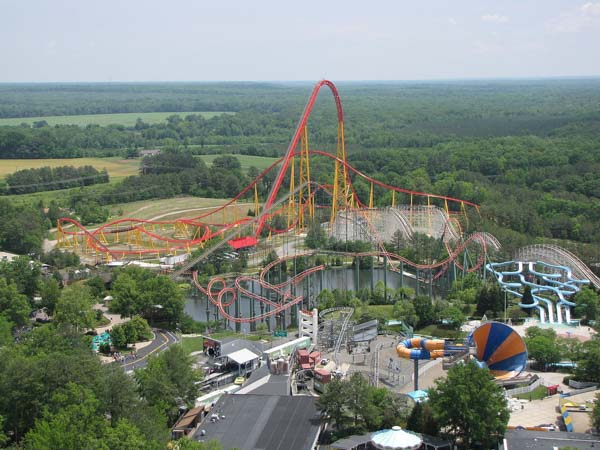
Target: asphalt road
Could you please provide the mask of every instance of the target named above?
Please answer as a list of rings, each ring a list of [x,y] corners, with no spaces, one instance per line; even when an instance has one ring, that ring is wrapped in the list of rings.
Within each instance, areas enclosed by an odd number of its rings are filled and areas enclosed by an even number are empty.
[[[151,344],[137,351],[137,359],[129,355],[124,362],[119,363],[126,372],[131,372],[136,369],[141,368],[146,366],[148,362],[148,358],[152,355],[156,354],[164,350],[169,346],[179,342],[179,340],[174,333],[166,330],[158,329],[153,329],[155,337]]]

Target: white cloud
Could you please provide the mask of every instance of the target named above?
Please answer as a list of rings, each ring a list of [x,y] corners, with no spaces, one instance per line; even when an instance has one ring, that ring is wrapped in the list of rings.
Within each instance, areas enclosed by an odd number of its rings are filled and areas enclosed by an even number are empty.
[[[481,15],[481,20],[485,22],[502,23],[506,23],[509,21],[509,17],[497,14],[486,14],[482,16]]]
[[[589,2],[584,4],[576,10],[562,13],[562,14],[548,23],[550,29],[555,32],[562,33],[579,33],[591,29],[600,27],[600,2],[597,3]]]
[[[447,20],[447,22],[451,25],[456,26],[458,23],[456,19],[452,17],[449,17]]]
[[[600,2],[596,3],[588,2],[581,6],[581,12],[582,12],[584,16],[589,16],[593,17],[595,16],[600,17]]]

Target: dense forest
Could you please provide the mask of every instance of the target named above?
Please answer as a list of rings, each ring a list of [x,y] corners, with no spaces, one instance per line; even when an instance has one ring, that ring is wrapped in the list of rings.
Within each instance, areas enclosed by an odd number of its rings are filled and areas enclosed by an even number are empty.
[[[345,131],[349,161],[358,169],[386,183],[415,190],[453,196],[481,204],[481,214],[473,225],[496,234],[508,250],[540,240],[555,240],[581,254],[589,264],[599,261],[600,235],[597,225],[600,215],[600,79],[567,79],[563,80],[535,80],[386,83],[338,83],[345,112]],[[195,84],[160,84],[0,85],[0,115],[5,117],[140,111],[187,111],[152,126],[140,120],[133,126],[48,126],[41,121],[32,126],[0,127],[0,155],[5,158],[27,157],[33,158],[112,154],[135,155],[138,149],[159,147],[183,158],[175,164],[164,159],[145,160],[140,176],[127,178],[118,184],[84,189],[58,199],[58,205],[74,210],[123,202],[184,194],[211,197],[231,197],[259,173],[253,168],[245,173],[233,160],[216,161],[210,168],[190,155],[201,153],[232,153],[275,156],[284,153],[312,85],[304,83],[284,84],[250,83],[201,83]],[[337,133],[336,109],[326,91],[319,98],[309,122],[311,148],[334,151]],[[313,177],[324,181],[330,172],[330,162],[314,157]],[[193,111],[234,111],[207,119]],[[375,203],[390,204],[389,194],[376,190]],[[365,199],[370,186],[355,179],[358,194]],[[267,193],[272,177],[266,177],[260,185],[260,195]]]

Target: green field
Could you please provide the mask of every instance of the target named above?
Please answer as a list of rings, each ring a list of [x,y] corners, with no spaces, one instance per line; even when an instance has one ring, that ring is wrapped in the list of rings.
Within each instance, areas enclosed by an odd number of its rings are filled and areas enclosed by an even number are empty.
[[[519,399],[538,400],[547,397],[547,390],[546,386],[540,385],[532,391],[528,393],[518,394],[514,396]]]
[[[164,122],[168,116],[175,114],[185,117],[192,114],[201,115],[207,118],[222,114],[232,114],[227,112],[149,112],[145,113],[118,113],[110,114],[76,115],[55,116],[39,117],[15,118],[4,118],[0,119],[0,126],[17,126],[23,123],[32,124],[36,122],[44,120],[51,126],[58,125],[72,125],[85,126],[91,124],[103,126],[114,124],[126,126],[134,126],[138,118],[142,119],[145,123],[150,124]]]
[[[167,199],[153,199],[113,205],[110,206],[111,216],[111,220],[117,218],[117,212],[122,212],[122,217],[132,217],[140,219],[153,220],[161,219],[172,220],[183,217],[193,217],[201,214],[212,207],[220,206],[227,202],[227,199],[221,199],[207,198],[186,196]],[[236,207],[240,210],[239,215],[245,214],[248,208],[248,204],[241,204]],[[233,208],[228,208],[226,215],[227,219],[231,214],[230,210]],[[223,216],[219,214],[219,220]]]
[[[78,167],[90,165],[99,170],[106,168],[111,179],[116,179],[138,174],[141,158],[125,159],[117,157],[101,158],[89,158],[43,159],[0,159],[0,179],[19,170],[44,167],[49,166],[49,167],[70,166]],[[262,170],[270,166],[277,158],[243,155],[233,155],[240,161],[241,165],[244,170],[252,166]],[[198,155],[209,167],[215,158],[222,155]]]
[[[265,169],[275,162],[277,158],[257,156],[234,154],[236,155],[227,155],[228,156],[235,156],[240,162],[243,170],[245,170],[253,166],[261,170]],[[209,166],[211,165],[215,158],[226,155],[217,154],[213,155],[197,155],[196,157],[200,158]]]
[[[433,324],[420,329],[414,331],[415,335],[431,336],[435,338],[454,339],[461,339],[466,337],[468,333],[458,330],[451,330],[443,327],[439,325]]]
[[[88,165],[92,166],[99,170],[107,169],[110,179],[121,178],[139,173],[140,159],[124,159],[115,157],[109,158],[81,158],[59,159],[6,159],[0,160],[0,179],[19,170],[46,167],[72,166],[77,167]]]
[[[203,344],[204,336],[199,336],[191,337],[183,336],[181,342],[181,344],[186,354],[194,352],[203,350]]]

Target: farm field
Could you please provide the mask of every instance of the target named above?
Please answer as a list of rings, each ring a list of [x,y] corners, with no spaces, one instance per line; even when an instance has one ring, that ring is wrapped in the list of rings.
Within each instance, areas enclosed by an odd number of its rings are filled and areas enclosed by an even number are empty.
[[[99,170],[106,168],[111,179],[124,177],[138,174],[139,171],[140,159],[126,159],[114,158],[79,158],[57,159],[6,159],[0,160],[0,179],[19,170],[44,167],[47,166],[51,167],[70,166],[79,167],[89,165],[94,167]]]
[[[201,115],[206,118],[210,118],[222,114],[232,114],[229,112],[163,112],[129,113],[98,114],[82,115],[49,116],[43,117],[7,118],[0,118],[0,126],[17,126],[23,123],[32,124],[36,122],[44,120],[51,126],[58,125],[72,125],[85,126],[90,124],[94,124],[104,126],[113,124],[127,126],[127,127],[134,126],[138,118],[142,119],[145,123],[150,124],[164,122],[168,116],[175,114],[185,117],[192,114]]]
[[[0,179],[19,170],[44,167],[48,166],[52,167],[67,166],[81,167],[89,164],[99,170],[106,168],[112,180],[138,174],[141,160],[140,158],[129,159],[125,159],[117,157],[103,158],[90,158],[42,159],[0,159]],[[262,170],[270,166],[277,159],[268,157],[241,155],[234,155],[240,162],[243,169],[245,170],[252,166]],[[223,155],[198,155],[209,167],[215,159]]]
[[[120,217],[127,217],[150,220],[151,219],[156,219],[172,220],[180,218],[191,218],[205,213],[209,208],[221,206],[229,200],[226,199],[220,199],[186,196],[167,199],[155,199],[118,204],[109,206],[111,213],[111,221]],[[233,218],[233,208],[238,210],[238,219],[241,215],[245,216],[248,209],[254,206],[248,203],[242,203],[234,207],[230,207],[226,213],[226,218]],[[219,219],[222,219],[222,213],[219,213]]]
[[[253,166],[261,170],[265,169],[275,162],[277,158],[259,156],[245,155],[236,154],[234,155],[227,155],[228,156],[234,156],[240,161],[241,167],[245,170]],[[213,155],[197,155],[197,157],[202,159],[206,163],[207,167],[211,165],[215,158],[225,155],[215,154]]]

